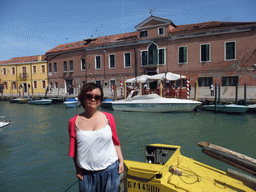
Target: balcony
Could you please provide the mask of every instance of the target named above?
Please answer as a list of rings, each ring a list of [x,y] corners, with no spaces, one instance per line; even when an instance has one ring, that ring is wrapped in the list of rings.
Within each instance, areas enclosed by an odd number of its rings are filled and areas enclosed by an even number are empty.
[[[28,78],[28,73],[20,73],[19,77],[22,81],[23,80]]]

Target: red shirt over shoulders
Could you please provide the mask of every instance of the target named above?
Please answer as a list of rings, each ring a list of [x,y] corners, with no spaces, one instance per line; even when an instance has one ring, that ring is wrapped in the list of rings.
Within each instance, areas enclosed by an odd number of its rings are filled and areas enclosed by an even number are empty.
[[[71,157],[75,157],[76,155],[77,146],[76,145],[76,140],[75,123],[76,119],[78,116],[77,114],[76,116],[70,119],[69,122],[69,155]],[[103,112],[106,116],[108,120],[109,124],[111,128],[112,134],[112,138],[114,145],[120,145],[120,143],[117,135],[116,128],[115,120],[112,114],[105,112]]]

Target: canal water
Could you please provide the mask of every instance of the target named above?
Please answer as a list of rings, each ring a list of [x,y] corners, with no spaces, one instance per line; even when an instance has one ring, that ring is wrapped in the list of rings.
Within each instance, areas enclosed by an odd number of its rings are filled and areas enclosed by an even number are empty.
[[[83,108],[66,109],[64,104],[58,104],[46,106],[37,106],[25,104],[18,104],[6,102],[0,102],[0,115],[8,116],[11,122],[0,135],[0,191],[6,192],[19,191],[38,191],[42,192],[63,191],[77,191],[77,186],[74,166],[73,161],[68,155],[68,120],[77,114],[83,111]],[[119,112],[111,110],[101,109],[113,114],[116,120],[117,130],[122,147],[123,155],[125,159],[140,161],[145,162],[145,153],[144,148],[146,144],[158,143],[167,144],[172,144],[181,146],[181,153],[186,156],[190,157],[224,171],[231,166],[229,166],[203,154],[197,144],[202,141],[206,141],[241,153],[250,157],[256,158],[255,140],[256,140],[256,114],[243,114],[239,115],[221,114],[217,114],[202,111],[187,113],[147,113]]]

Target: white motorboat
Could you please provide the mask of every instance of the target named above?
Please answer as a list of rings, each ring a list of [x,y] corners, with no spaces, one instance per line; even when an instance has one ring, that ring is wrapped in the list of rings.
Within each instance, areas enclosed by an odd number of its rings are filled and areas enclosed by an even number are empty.
[[[197,106],[201,105],[201,102],[197,101],[189,100],[185,99],[169,98],[163,98],[156,94],[140,95],[140,91],[134,90],[133,89],[127,98],[128,99],[120,100],[119,100],[112,102],[113,109],[115,110],[128,111],[149,112],[186,112],[193,111]],[[137,96],[131,97],[135,93],[133,92],[138,92]]]
[[[34,100],[28,101],[28,104],[41,105],[49,105],[53,102],[52,101],[51,99],[41,99],[39,100]]]
[[[223,105],[219,105],[221,104],[217,105],[217,112],[226,113],[245,113],[249,108],[248,106],[240,105],[231,104]],[[202,110],[212,111],[215,111],[215,105],[204,105],[200,107]]]
[[[249,109],[248,111],[252,112],[256,112],[256,104],[250,104],[252,105],[248,105]]]
[[[106,108],[112,108],[112,104],[113,100],[111,99],[106,99],[101,103],[101,107]]]
[[[70,108],[79,107],[80,104],[77,98],[69,98],[71,99],[67,99],[64,103],[66,107],[66,108]]]
[[[7,118],[6,116],[0,116],[0,132],[2,132],[6,126],[10,124],[10,122]]]

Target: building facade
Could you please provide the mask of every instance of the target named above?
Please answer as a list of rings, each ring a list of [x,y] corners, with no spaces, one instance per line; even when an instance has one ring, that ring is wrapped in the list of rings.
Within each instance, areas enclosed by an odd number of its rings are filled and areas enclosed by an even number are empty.
[[[170,20],[153,16],[151,16],[136,26],[136,31],[127,33],[95,38],[86,39],[81,41],[57,46],[46,53],[48,65],[48,73],[49,83],[52,88],[56,90],[62,89],[66,93],[69,86],[73,86],[75,94],[84,82],[95,82],[102,85],[107,89],[113,84],[120,85],[121,80],[123,80],[145,74],[151,75],[160,73],[171,72],[184,75],[190,78],[190,83],[192,88],[196,83],[201,87],[209,87],[211,83],[216,83],[226,87],[234,86],[238,83],[239,85],[256,86],[256,48],[255,44],[256,40],[256,22],[217,22],[213,21],[209,22],[184,25],[176,25]],[[158,85],[152,84],[153,88]]]
[[[3,61],[0,65],[1,75],[1,82],[3,86],[3,94],[14,96],[31,96],[44,95],[48,85],[47,68],[47,63],[45,55],[40,55],[38,56],[16,57],[11,59],[7,61]]]

